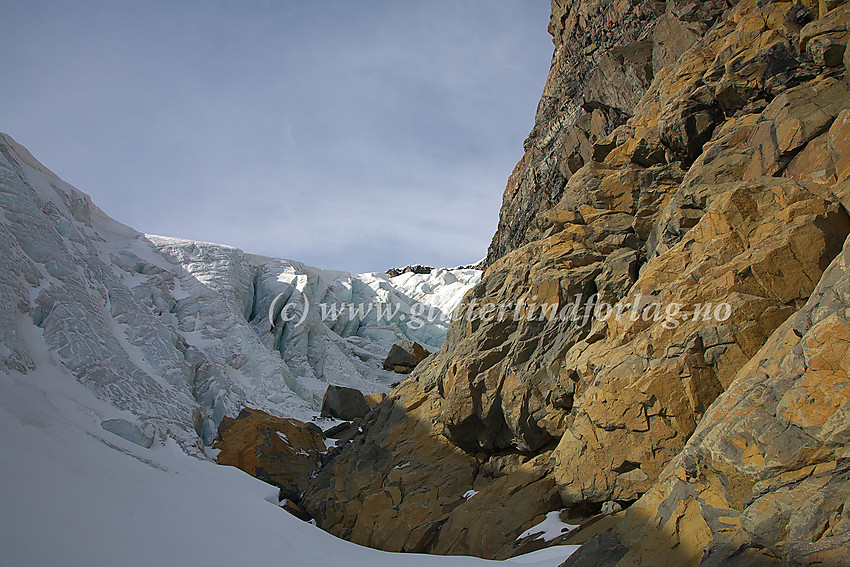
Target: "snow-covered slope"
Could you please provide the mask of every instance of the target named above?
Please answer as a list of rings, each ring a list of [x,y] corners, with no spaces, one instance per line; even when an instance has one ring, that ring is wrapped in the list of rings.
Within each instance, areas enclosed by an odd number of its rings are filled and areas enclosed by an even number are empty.
[[[257,257],[227,246],[144,235],[109,218],[84,194],[64,182],[5,134],[0,136],[0,263],[0,370],[28,373],[36,369],[32,342],[44,343],[50,359],[100,398],[129,413],[124,419],[104,425],[143,444],[171,437],[192,454],[203,455],[203,444],[211,442],[222,415],[235,415],[245,405],[304,420],[314,415],[328,382],[356,387],[367,393],[384,390],[399,377],[380,368],[394,340],[410,338],[434,350],[444,341],[448,314],[481,275],[475,270],[436,271],[430,275],[389,277],[384,274],[352,274],[312,268],[294,261]],[[38,336],[27,344],[27,329],[35,326]]]
[[[30,358],[39,368],[26,374],[0,372],[0,500],[0,564],[18,567],[85,567],[197,565],[207,567],[246,565],[284,565],[288,567],[348,566],[353,567],[474,567],[497,566],[556,567],[574,548],[550,548],[501,563],[466,557],[444,557],[380,552],[340,540],[286,513],[277,507],[277,489],[231,467],[224,467],[187,456],[173,441],[157,442],[149,450],[102,429],[100,422],[134,418],[131,414],[103,401],[51,362],[44,343],[39,350],[39,329],[30,324],[23,338],[33,350]]]

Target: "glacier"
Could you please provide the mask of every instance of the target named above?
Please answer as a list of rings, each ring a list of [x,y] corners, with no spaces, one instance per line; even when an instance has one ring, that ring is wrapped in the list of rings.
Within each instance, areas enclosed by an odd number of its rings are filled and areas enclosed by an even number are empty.
[[[86,195],[60,179],[8,135],[0,134],[0,244],[4,269],[0,273],[0,371],[25,374],[37,370],[38,351],[98,397],[126,413],[120,418],[104,419],[103,429],[142,445],[172,439],[187,453],[203,458],[224,414],[234,416],[245,406],[304,421],[315,419],[327,384],[354,387],[366,393],[387,392],[401,377],[380,366],[395,340],[415,340],[433,352],[444,342],[450,314],[482,274],[474,269],[439,269],[427,274],[406,273],[395,277],[380,273],[355,274],[311,267],[292,260],[257,256],[229,246],[143,234],[108,217]]]

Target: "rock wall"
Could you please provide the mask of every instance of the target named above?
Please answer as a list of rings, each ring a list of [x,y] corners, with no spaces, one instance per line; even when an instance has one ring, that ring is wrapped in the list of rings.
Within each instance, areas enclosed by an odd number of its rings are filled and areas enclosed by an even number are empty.
[[[489,266],[507,253],[528,241],[527,232],[537,217],[558,203],[568,181],[583,165],[592,161],[595,143],[606,136],[632,116],[636,105],[651,83],[656,73],[671,63],[712,25],[735,0],[686,1],[620,0],[553,0],[549,28],[555,47],[551,67],[536,114],[534,127],[524,144],[524,155],[511,174],[504,193],[498,228],[489,248],[485,264]]]
[[[660,565],[655,549],[674,554],[682,565],[795,561],[807,563],[850,555],[850,527],[842,520],[845,484],[843,441],[847,410],[846,328],[846,240],[850,231],[847,140],[850,99],[844,62],[850,6],[842,2],[588,2],[554,2],[551,29],[556,45],[552,68],[526,153],[508,183],[501,218],[482,281],[469,292],[441,350],[418,367],[365,421],[363,433],[339,452],[310,485],[303,504],[325,530],[358,543],[393,550],[506,557],[521,549],[517,537],[551,511],[563,508],[570,522],[584,525],[572,541],[587,544],[569,561],[578,565]],[[549,305],[566,306],[596,295],[595,303],[578,305],[579,312],[606,303],[622,316],[587,321],[544,315]],[[511,305],[508,317],[482,317],[481,305]],[[597,515],[627,506],[624,519]],[[813,504],[804,512],[794,512],[802,497]]]
[[[850,522],[844,507],[850,495],[850,472],[847,449],[850,438],[850,349],[850,310],[850,241],[832,263],[806,305],[779,328],[757,354],[741,368],[732,384],[713,404],[682,452],[666,467],[657,483],[630,509],[616,527],[570,559],[565,565],[599,565],[601,552],[618,556],[624,564],[660,564],[661,558],[676,557],[676,565],[846,565],[850,548]]]

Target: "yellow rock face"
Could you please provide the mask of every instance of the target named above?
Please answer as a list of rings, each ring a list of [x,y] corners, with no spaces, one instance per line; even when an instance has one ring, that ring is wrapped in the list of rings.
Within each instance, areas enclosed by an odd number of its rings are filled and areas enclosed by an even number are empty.
[[[412,552],[465,553],[501,559],[517,551],[516,536],[557,508],[580,524],[614,502],[631,508],[611,528],[590,540],[569,565],[698,565],[709,559],[720,565],[735,551],[742,564],[837,561],[850,538],[842,503],[850,496],[846,463],[848,427],[848,251],[841,252],[850,231],[850,98],[842,68],[832,65],[831,45],[844,22],[842,6],[834,6],[819,24],[817,3],[742,1],[733,6],[712,0],[671,9],[656,37],[692,37],[693,44],[679,50],[660,49],[641,98],[620,115],[608,108],[602,125],[600,100],[618,99],[605,83],[571,92],[563,68],[572,61],[562,38],[557,40],[553,68],[526,152],[509,181],[505,204],[519,203],[511,215],[505,213],[482,282],[467,294],[440,352],[424,361],[363,424],[364,434],[355,438],[309,486],[304,505],[326,530],[365,545]],[[560,35],[586,30],[608,3],[554,2],[550,30]],[[640,60],[648,47],[636,40],[617,55],[625,62]],[[612,49],[587,45],[585,58],[602,49],[609,65]],[[602,302],[611,307],[607,317],[592,316]],[[573,100],[579,91],[587,108],[580,111]],[[624,62],[616,77],[636,72]]]
[[[700,560],[731,561],[732,549],[740,549],[734,560],[762,564],[841,564],[848,556],[848,522],[842,510],[850,492],[846,460],[850,409],[848,339],[850,335],[850,312],[846,307],[850,294],[850,248],[846,247],[832,263],[807,304],[779,328],[759,352],[739,372],[732,384],[711,408],[683,451],[670,464],[656,485],[634,505],[614,531],[626,554],[625,563],[684,552]],[[682,514],[678,530],[666,538],[655,527],[667,521],[669,509],[685,498],[696,499],[698,514],[686,519]],[[681,534],[707,524],[713,535],[708,541],[686,541]],[[642,546],[648,539],[657,543],[653,550]],[[590,554],[576,564],[593,564]]]

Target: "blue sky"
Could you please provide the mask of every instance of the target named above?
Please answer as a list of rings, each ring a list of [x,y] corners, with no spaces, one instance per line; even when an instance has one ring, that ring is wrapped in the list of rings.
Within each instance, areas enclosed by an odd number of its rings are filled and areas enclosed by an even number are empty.
[[[362,272],[408,264],[455,265],[483,258],[496,226],[504,183],[522,153],[552,54],[547,0],[199,1],[0,1],[0,48],[4,54],[0,95],[0,130],[12,135],[48,167],[86,193],[109,215],[144,232],[231,244],[253,253],[297,259],[316,266]]]

